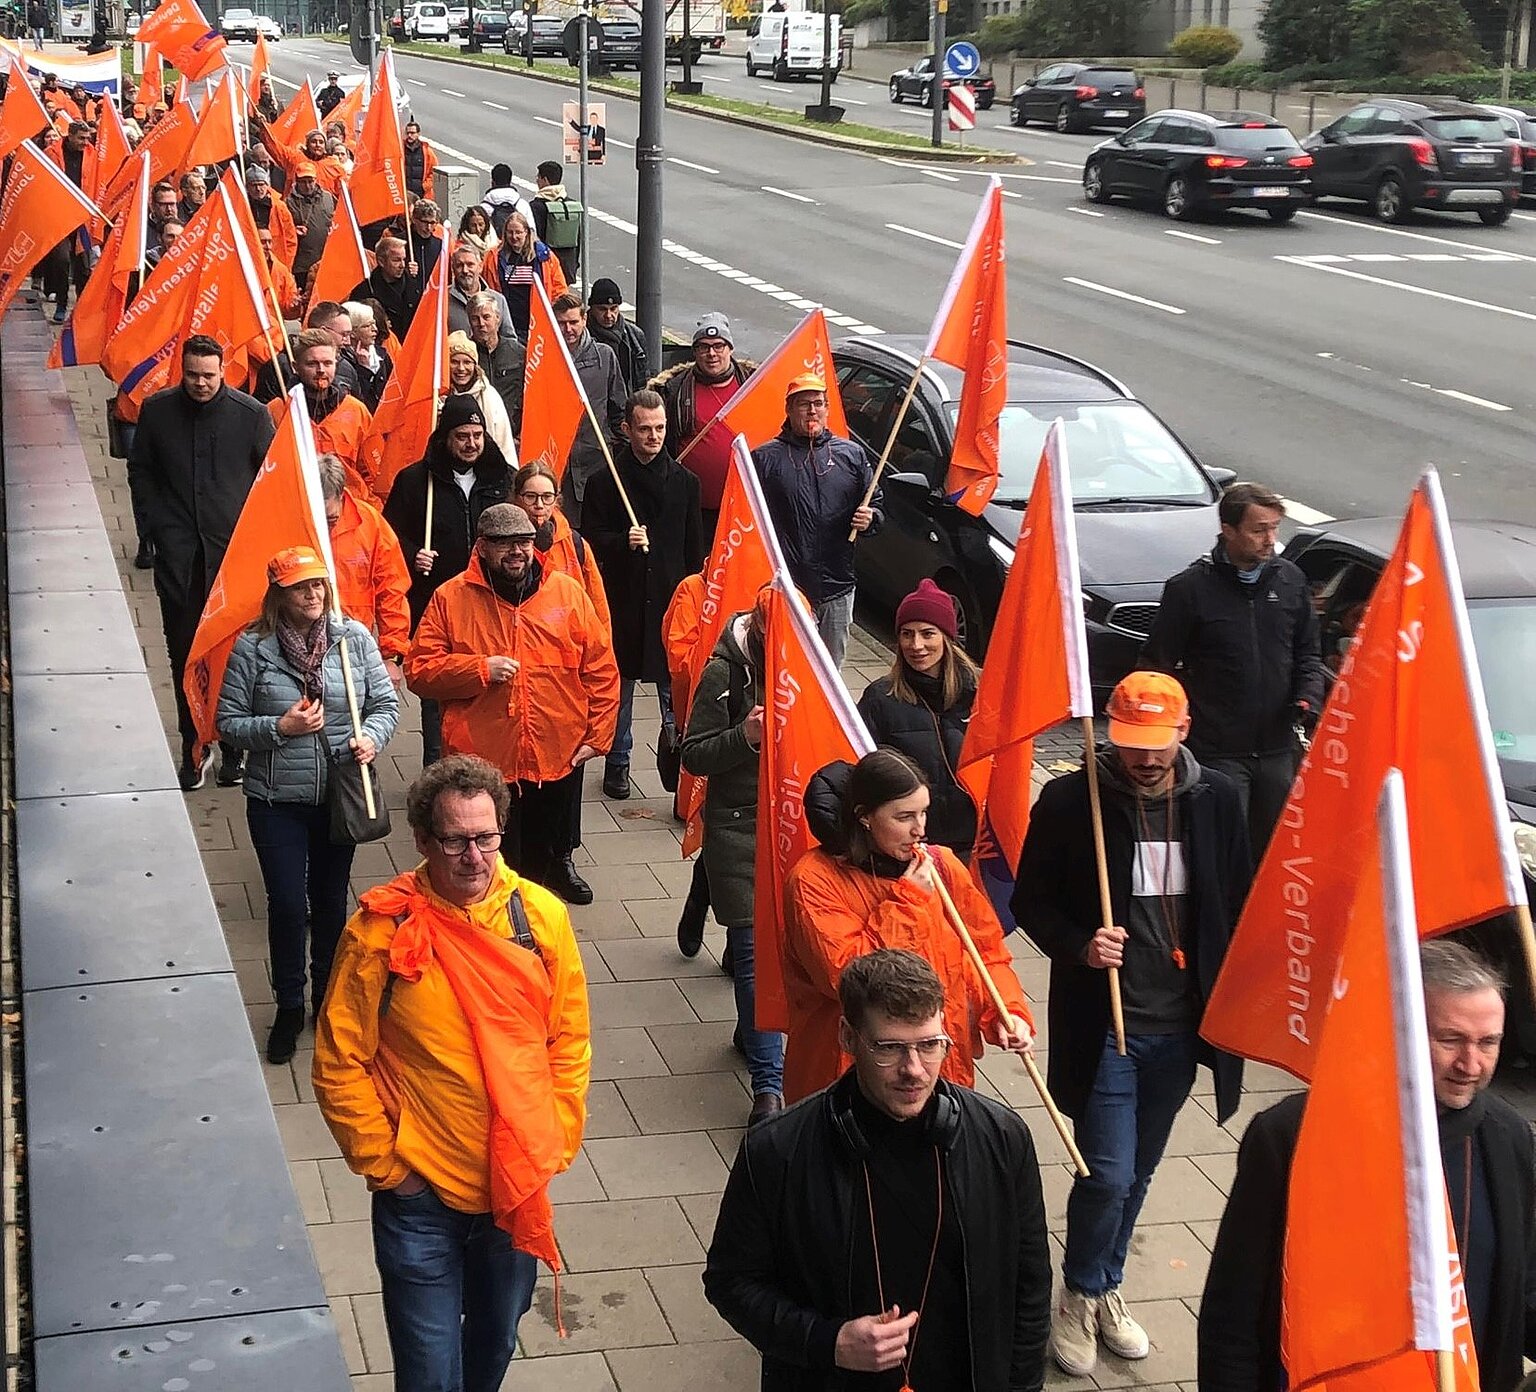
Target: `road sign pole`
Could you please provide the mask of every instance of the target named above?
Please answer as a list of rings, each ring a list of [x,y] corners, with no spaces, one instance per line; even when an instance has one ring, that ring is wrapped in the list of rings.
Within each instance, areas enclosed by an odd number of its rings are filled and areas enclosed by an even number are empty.
[[[642,73],[636,163],[638,174],[637,203],[636,303],[638,325],[647,339],[650,373],[657,373],[661,367],[662,289],[663,128],[666,77],[665,56],[666,0],[642,0]]]
[[[589,97],[588,0],[583,0],[580,15],[580,60],[578,68],[578,145],[579,149],[578,172],[578,200],[582,209],[578,230],[578,271],[584,291],[589,281],[588,240],[588,227],[590,219],[588,214],[587,167],[589,136]]]
[[[944,62],[948,0],[937,0],[933,25],[934,40],[932,48],[934,55],[934,70],[932,76],[932,112],[931,143],[934,148],[942,148],[943,142],[944,106]]]

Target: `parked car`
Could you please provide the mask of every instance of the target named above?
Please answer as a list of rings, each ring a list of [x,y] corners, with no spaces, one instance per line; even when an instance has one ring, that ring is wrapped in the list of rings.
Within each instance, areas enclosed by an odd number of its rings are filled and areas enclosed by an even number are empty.
[[[1514,161],[1514,150],[1498,118],[1481,107],[1450,98],[1374,98],[1355,107],[1302,142],[1314,158],[1313,181],[1315,194],[1365,201],[1382,222],[1400,223],[1419,207],[1475,211],[1486,225],[1505,224],[1520,195],[1521,177]]]
[[[254,43],[257,35],[257,17],[254,11],[248,8],[230,8],[223,12],[220,21],[220,32],[227,41]]]
[[[534,15],[531,21],[531,51],[534,56],[565,56],[564,31],[567,20],[558,16]],[[520,25],[509,23],[503,42],[506,53],[520,55],[528,52],[524,40],[529,25],[527,21]]]
[[[1000,480],[992,501],[978,518],[958,508],[943,492],[958,412],[962,373],[939,363],[926,364],[911,406],[894,442],[884,486],[885,523],[878,533],[859,542],[856,565],[860,599],[887,616],[919,579],[929,576],[958,600],[963,645],[978,660],[985,652],[1047,431],[1055,417],[1065,421],[1085,601],[1092,683],[1102,698],[1134,664],[1157,610],[1164,581],[1214,544],[1219,490],[1235,473],[1201,466],[1163,422],[1117,381],[1089,364],[1043,347],[1010,341],[1008,402],[1001,417]],[[893,335],[843,340],[834,346],[834,362],[851,433],[876,457],[880,453],[924,345],[921,338]]]
[[[270,16],[262,14],[257,16],[257,22],[258,32],[270,42],[280,42],[284,32],[280,23]]]
[[[748,77],[756,77],[761,70],[768,70],[775,82],[810,76],[820,78],[826,69],[826,56],[829,50],[834,60],[830,80],[836,81],[841,67],[841,16],[832,14],[829,42],[824,16],[803,11],[767,11],[752,18],[747,29],[745,63]]]
[[[448,20],[451,34],[463,37],[468,37],[469,10],[467,5],[451,5],[448,9]]]
[[[451,35],[447,6],[434,0],[425,0],[408,11],[406,22],[408,36],[411,40],[436,39],[447,41]]]
[[[1528,899],[1536,901],[1536,709],[1530,677],[1536,657],[1536,528],[1500,521],[1452,521],[1450,528],[1467,603],[1470,634],[1480,670],[1494,747]],[[1396,543],[1400,518],[1370,518],[1303,528],[1288,542],[1285,554],[1306,574],[1319,613],[1325,659],[1339,661]],[[1509,914],[1464,930],[1484,953],[1502,966],[1512,986],[1505,1058],[1536,1057],[1536,1014],[1531,1001],[1526,969]]]
[[[1062,63],[1051,66],[1016,89],[1011,100],[1010,123],[1021,127],[1033,120],[1053,125],[1058,132],[1069,133],[1106,125],[1132,126],[1146,115],[1144,85],[1134,70],[1106,65]]]
[[[404,12],[398,9],[391,12],[386,21],[386,33],[388,38],[395,41],[403,41],[407,38]]]
[[[472,34],[475,41],[482,45],[489,43],[498,44],[502,43],[508,27],[509,19],[506,11],[494,10],[482,10],[477,8],[474,13],[474,21]]]
[[[1160,204],[1168,217],[1183,220],[1202,210],[1222,208],[1263,209],[1274,222],[1289,222],[1310,197],[1312,159],[1282,122],[1255,113],[1166,110],[1097,145],[1084,164],[1083,191],[1089,202],[1106,203],[1118,195]]]
[[[1497,117],[1511,141],[1518,145],[1522,175],[1522,197],[1536,200],[1536,105],[1515,106],[1511,107],[1482,103],[1483,107]]]
[[[932,108],[932,89],[935,66],[932,56],[925,56],[910,67],[892,74],[889,84],[889,96],[892,103],[900,103],[910,97],[915,98],[925,107]],[[956,79],[946,75],[941,79],[946,96],[950,87],[959,81],[976,93],[976,105],[979,110],[988,110],[993,106],[996,94],[995,81],[989,76],[978,75],[970,78]]]
[[[638,21],[621,19],[605,19],[601,21],[602,35],[600,58],[605,65],[614,70],[624,67],[631,67],[638,72],[641,66],[641,26]]]

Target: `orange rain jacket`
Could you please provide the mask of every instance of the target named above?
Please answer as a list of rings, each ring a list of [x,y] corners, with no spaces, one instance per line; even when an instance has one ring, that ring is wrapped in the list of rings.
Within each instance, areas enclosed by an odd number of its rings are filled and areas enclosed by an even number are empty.
[[[405,667],[411,691],[442,703],[443,753],[474,753],[494,763],[508,781],[550,782],[570,774],[577,749],[584,743],[603,753],[613,746],[620,685],[611,639],[586,591],[566,574],[544,572],[535,593],[518,605],[499,599],[485,578],[478,557],[473,555],[465,572],[438,587],[421,617]],[[488,679],[488,657],[508,656],[520,665],[510,681],[493,685]]]
[[[302,145],[286,146],[273,136],[264,123],[256,133],[272,159],[283,171],[290,187],[295,175],[296,167],[301,163],[315,164],[317,184],[339,199],[342,185],[346,182],[349,172],[346,165],[336,157],[328,154],[316,160],[306,153]],[[281,203],[282,199],[274,198],[274,203]],[[291,264],[292,256],[287,258]]]
[[[362,401],[355,396],[347,395],[320,421],[312,420],[317,453],[333,453],[339,458],[345,469],[347,490],[358,497],[373,501],[376,497],[371,486],[371,477],[363,474],[361,460],[363,442],[372,429],[372,415]],[[286,396],[278,396],[267,404],[276,426],[281,427],[286,415],[288,402]]]
[[[317,1028],[312,1078],[321,1110],[350,1168],[367,1179],[370,1189],[392,1189],[413,1171],[424,1177],[449,1207],[471,1213],[490,1212],[490,1108],[474,1037],[441,965],[430,961],[415,982],[397,976],[388,990],[390,949],[398,926],[393,919],[360,908],[345,927]],[[413,880],[439,908],[503,939],[513,937],[508,908],[513,889],[520,889],[531,929],[550,980],[547,1039],[526,1044],[528,1070],[548,1069],[556,1118],[564,1137],[564,1170],[581,1146],[591,1065],[590,1033],[585,975],[567,909],[552,893],[513,872],[500,859],[487,896],[465,911],[433,896],[424,865],[400,875],[392,884]]]
[[[982,1030],[998,1023],[997,1013],[948,920],[937,892],[929,893],[906,880],[878,877],[816,849],[799,858],[787,879],[784,971],[789,1013],[784,1072],[784,1099],[789,1104],[833,1083],[853,1062],[839,1047],[838,1028],[841,1012],[837,989],[841,971],[851,959],[881,948],[909,949],[931,963],[943,983],[945,994],[944,1026],[953,1043],[941,1073],[955,1083],[969,1087],[974,1083],[974,1061],[984,1051]],[[1012,965],[995,912],[962,863],[946,847],[930,846],[945,884],[1009,1010],[1033,1024],[1033,1018]]]
[[[396,535],[377,508],[348,491],[343,492],[341,514],[330,535],[339,599],[344,613],[375,632],[382,657],[404,659],[410,645],[410,618],[407,597],[410,581],[407,564]]]
[[[611,635],[611,619],[605,588],[590,545],[584,539],[579,555],[573,530],[567,518],[557,509],[553,515],[554,532],[550,550],[539,555],[546,571],[556,571],[569,576],[583,586],[592,602],[604,630]]]
[[[302,297],[288,264],[276,257],[274,237],[274,257],[268,264],[268,269],[281,312],[285,318],[298,318],[302,309]]]
[[[707,592],[707,585],[703,574],[687,575],[678,585],[663,615],[663,640],[672,687],[672,704],[679,727],[685,728],[692,697],[692,679],[694,654],[702,634],[703,608]]]

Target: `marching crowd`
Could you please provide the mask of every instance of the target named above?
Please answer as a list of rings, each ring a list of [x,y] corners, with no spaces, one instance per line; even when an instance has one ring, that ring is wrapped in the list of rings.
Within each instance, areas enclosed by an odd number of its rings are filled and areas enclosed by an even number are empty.
[[[1283,500],[1254,483],[1228,489],[1213,550],[1170,579],[1142,663],[1109,697],[1108,745],[1096,755],[1113,923],[1101,913],[1088,768],[1053,779],[1039,794],[1008,908],[1050,963],[1048,1083],[1087,1165],[1073,1183],[1056,1301],[1036,1148],[1021,1117],[971,1088],[987,1046],[1032,1057],[1037,1029],[996,909],[967,868],[983,828],[956,770],[978,683],[949,594],[923,578],[896,610],[894,664],[857,702],[876,751],[808,778],[802,812],[817,841],[782,885],[787,1033],[759,1030],[755,1000],[755,823],[769,681],[763,603],[731,617],[698,676],[683,610],[698,604],[732,458],[720,411],[755,370],[720,312],[697,319],[687,360],[664,373],[608,276],[578,294],[572,205],[554,163],[539,164],[532,200],[499,164],[483,200],[449,229],[431,198],[434,154],[414,122],[404,127],[409,214],[366,231],[376,266],[343,300],[312,300],[313,277],[351,167],[345,120],[285,145],[269,81],[254,91],[243,186],[283,311],[302,323],[282,361],[230,386],[219,341],[194,335],[179,346],[179,378],[124,423],[140,567],[152,568],[178,702],[182,788],[199,789],[212,765],[182,691],[188,652],[248,492],[290,407],[282,384],[297,380],[314,428],[334,570],[304,545],[271,556],[261,617],[237,641],[217,696],[218,784],[241,789],[266,892],[275,1014],[265,1055],[287,1062],[313,1022],[315,1094],[349,1165],[368,1180],[387,1322],[400,1392],[498,1388],[541,1261],[559,1266],[547,1185],[581,1146],[591,1055],[585,978],[567,906],[595,899],[577,866],[585,765],[602,758],[604,798],[631,797],[637,687],[653,686],[659,705],[658,770],[706,778],[702,848],[676,937],[682,954],[699,952],[707,910],[725,930],[752,1103],[703,1274],[708,1300],[762,1353],[764,1389],[1036,1390],[1050,1357],[1071,1376],[1151,1350],[1124,1291],[1127,1259],[1148,1188],[1201,1065],[1211,1069],[1220,1121],[1237,1111],[1243,1064],[1200,1040],[1200,1018],[1325,690],[1317,621],[1302,573],[1275,550]],[[1488,1091],[1502,1036],[1504,982],[1466,947],[1424,947],[1425,1000],[1446,1173],[1484,1389],[1511,1390],[1536,1342],[1536,1184],[1530,1131]],[[784,557],[834,665],[842,662],[854,613],[856,548],[882,524],[882,497],[863,446],[829,430],[828,382],[808,372],[788,382],[782,430],[751,457]],[[1282,1389],[1279,1300],[1285,1183],[1303,1103],[1289,1098],[1251,1124],[1201,1309],[1199,1385],[1208,1392]],[[422,766],[405,799],[419,864],[346,904],[355,843],[336,833],[337,788],[391,745],[406,688],[421,700]],[[447,257],[449,386],[424,453],[381,488],[362,446],[433,267]],[[561,469],[519,459],[531,295],[540,283],[592,409]],[[170,248],[214,181],[193,170],[151,191],[155,247]],[[96,100],[74,93],[50,142],[77,183]],[[60,323],[89,266],[74,240],[58,247],[41,277]],[[131,138],[164,120],[174,94],[128,88],[121,102]],[[949,913],[968,923],[980,961],[969,960]],[[1125,1029],[1122,1050],[1112,1020],[1112,976]],[[333,74],[321,110],[342,100]]]

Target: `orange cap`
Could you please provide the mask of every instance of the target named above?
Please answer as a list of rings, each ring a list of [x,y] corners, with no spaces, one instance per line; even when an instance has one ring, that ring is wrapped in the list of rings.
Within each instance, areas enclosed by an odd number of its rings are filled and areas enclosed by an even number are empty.
[[[286,588],[307,580],[330,578],[324,563],[314,550],[308,547],[292,547],[279,552],[268,562],[267,573],[269,583]]]
[[[1169,674],[1151,671],[1131,672],[1115,687],[1107,706],[1109,721],[1108,738],[1111,743],[1122,747],[1145,750],[1165,750],[1178,739],[1180,730],[1188,716],[1188,701],[1181,683]]]
[[[786,389],[786,399],[800,393],[812,391],[824,392],[826,388],[824,380],[818,375],[811,373],[804,373],[792,379]]]
[[[295,179],[307,177],[313,178],[317,177],[317,169],[315,163],[308,161],[302,161],[295,164]]]

